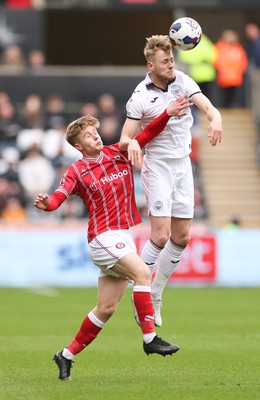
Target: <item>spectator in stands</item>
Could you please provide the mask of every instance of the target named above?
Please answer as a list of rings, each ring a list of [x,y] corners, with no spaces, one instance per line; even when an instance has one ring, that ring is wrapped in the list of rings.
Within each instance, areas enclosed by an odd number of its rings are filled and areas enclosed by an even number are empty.
[[[245,27],[245,33],[248,40],[247,42],[246,49],[250,65],[252,65],[257,68],[260,68],[260,30],[259,26],[253,23],[247,23]]]
[[[19,68],[24,68],[26,64],[26,60],[22,47],[16,44],[12,44],[5,48],[2,54],[1,59],[1,64],[5,66]]]
[[[20,156],[19,152],[16,148],[12,147],[9,147],[4,149],[1,154],[2,158],[2,166],[0,174],[1,179],[2,178],[7,179],[10,184],[12,183],[16,184],[18,188],[18,192],[22,193],[22,188],[20,184],[18,173],[18,167],[20,160]]]
[[[112,116],[107,116],[103,118],[102,123],[99,130],[100,135],[105,146],[106,145],[110,145],[110,144],[118,142],[120,138],[121,131],[121,127],[120,122],[118,116],[114,115],[110,115]]]
[[[7,206],[8,200],[10,197],[14,197],[18,199],[22,203],[20,204],[24,204],[23,201],[24,200],[22,191],[21,190],[20,185],[16,183],[18,182],[13,181],[9,181],[8,177],[5,177],[4,174],[0,175],[0,215],[5,208]]]
[[[18,133],[20,129],[20,127],[14,106],[11,101],[8,95],[4,92],[0,92],[0,149],[2,149],[11,146],[15,147]]]
[[[105,117],[109,117],[114,116],[118,117],[121,124],[122,117],[120,114],[115,97],[111,94],[109,93],[105,93],[101,95],[100,95],[97,102],[98,110],[98,118],[100,121],[102,127],[102,121]]]
[[[18,132],[16,144],[17,148],[23,156],[31,147],[36,146],[41,149],[43,138],[45,134],[43,129],[33,128],[29,128],[31,129],[23,129]]]
[[[66,128],[68,121],[65,108],[65,101],[62,96],[58,93],[53,93],[48,96],[46,104],[45,117],[45,129],[55,129],[58,127],[62,125]]]
[[[212,100],[212,85],[215,81],[216,77],[216,71],[214,66],[217,56],[217,50],[214,44],[207,36],[203,33],[199,46],[195,47],[192,51],[178,51],[177,56],[177,62],[179,61],[184,64],[184,68],[180,69],[184,71],[195,80],[196,83],[198,83],[202,93]]]
[[[27,218],[27,214],[25,209],[19,198],[20,197],[13,196],[9,196],[7,199],[6,204],[2,211],[1,212],[0,216],[2,220],[2,221],[16,224],[20,222],[25,222]]]
[[[55,177],[55,171],[50,161],[45,157],[41,153],[37,145],[33,145],[27,152],[25,157],[19,164],[18,169],[18,173],[19,179],[24,190],[27,202],[30,202],[29,206],[31,209],[31,203],[38,192],[46,192],[50,190],[54,181]]]
[[[43,51],[38,49],[33,49],[35,50],[31,50],[28,55],[28,65],[31,69],[36,70],[38,70],[46,66],[46,59],[45,55]]]
[[[225,229],[231,230],[234,231],[232,230],[237,230],[241,228],[241,223],[240,219],[236,216],[235,216],[231,218],[229,222],[225,225],[224,226]]]
[[[98,106],[93,102],[85,102],[81,107],[80,116],[90,115],[94,117],[94,118],[98,118]]]
[[[43,154],[47,157],[52,160],[54,166],[57,166],[61,164],[68,165],[72,162],[77,160],[80,156],[80,152],[76,149],[69,145],[66,139],[65,132],[66,134],[66,126],[62,123],[54,128],[46,130],[42,138],[41,147]]]
[[[26,97],[22,111],[20,120],[20,124],[23,129],[44,129],[45,127],[45,123],[43,103],[42,98],[37,94],[31,94]]]
[[[239,42],[238,34],[232,30],[225,30],[221,35],[219,41],[215,44],[218,52],[217,58],[215,64],[217,75],[217,82],[222,94],[222,107],[232,108],[237,107],[243,107],[242,92],[246,70],[248,65],[248,60],[246,52],[242,45]]]
[[[7,179],[0,176],[0,214],[5,207],[7,203],[7,201],[9,194],[9,183]]]
[[[245,27],[245,33],[248,40],[247,43],[246,48],[249,61],[249,65],[248,72],[249,76],[250,94],[250,103],[252,110],[253,116],[258,129],[258,159],[260,163],[260,112],[259,108],[260,96],[260,30],[259,26],[253,23],[248,23]]]

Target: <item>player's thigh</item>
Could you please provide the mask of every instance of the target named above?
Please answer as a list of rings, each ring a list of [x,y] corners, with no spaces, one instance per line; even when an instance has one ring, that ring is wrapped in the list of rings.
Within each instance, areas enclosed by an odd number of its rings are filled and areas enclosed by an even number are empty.
[[[182,219],[189,219],[193,218],[194,210],[194,186],[193,177],[190,159],[189,157],[185,157],[184,159],[176,160],[176,171],[175,175],[174,188],[172,200],[172,205],[171,216],[176,217]]]
[[[144,285],[150,285],[151,281],[151,274],[150,270],[143,260],[141,259],[139,255],[135,253],[132,253],[125,256],[117,262],[117,264],[113,267],[111,269],[121,276],[124,276],[132,280],[137,284]]]
[[[146,160],[143,165],[142,172],[142,182],[146,196],[147,200],[147,206],[149,215],[157,217],[171,217],[171,201],[173,186],[172,179],[172,175],[170,165],[164,161],[158,160],[154,163]]]

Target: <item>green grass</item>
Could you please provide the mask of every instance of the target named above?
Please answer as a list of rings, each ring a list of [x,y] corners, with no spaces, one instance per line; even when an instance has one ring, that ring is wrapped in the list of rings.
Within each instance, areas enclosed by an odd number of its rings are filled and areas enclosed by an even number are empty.
[[[113,400],[172,400],[249,400],[260,399],[260,288],[167,288],[164,294],[163,327],[157,330],[160,336],[181,345],[181,349],[174,357],[146,356],[142,349],[142,337],[140,331],[133,318],[130,299],[131,289],[127,291],[116,313],[94,342],[89,347],[76,357],[72,370],[72,381],[61,381],[57,380],[58,370],[52,359],[54,352],[67,345],[74,336],[83,318],[96,302],[96,289],[60,289],[41,291],[10,289],[0,289],[0,400],[7,400],[91,399]]]

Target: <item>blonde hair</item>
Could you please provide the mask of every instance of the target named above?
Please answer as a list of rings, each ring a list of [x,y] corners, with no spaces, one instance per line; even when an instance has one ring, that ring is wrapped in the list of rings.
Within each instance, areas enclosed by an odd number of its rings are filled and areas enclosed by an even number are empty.
[[[168,35],[154,35],[153,36],[146,38],[146,44],[144,50],[144,54],[147,61],[151,60],[158,50],[162,50],[165,52],[171,52],[172,50],[172,44]]]
[[[89,126],[93,126],[98,129],[100,125],[99,120],[89,115],[85,115],[70,123],[67,128],[66,133],[66,138],[67,142],[73,146],[75,145],[77,138],[78,135]]]

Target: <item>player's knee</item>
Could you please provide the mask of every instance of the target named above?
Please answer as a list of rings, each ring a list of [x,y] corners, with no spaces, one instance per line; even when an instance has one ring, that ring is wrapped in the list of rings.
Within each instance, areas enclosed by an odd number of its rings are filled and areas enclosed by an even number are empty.
[[[152,241],[159,247],[164,247],[168,240],[170,235],[170,232],[167,230],[161,229],[157,229],[151,236]]]
[[[114,314],[116,310],[116,306],[118,306],[114,303],[110,303],[106,304],[102,304],[100,307],[99,305],[99,313],[107,317],[105,318],[108,319]]]
[[[151,284],[151,272],[149,268],[145,263],[143,267],[139,272],[138,270],[138,272],[135,279],[135,284],[140,285],[150,286]]]
[[[190,240],[190,233],[188,232],[180,232],[176,237],[172,237],[173,242],[178,245],[184,247],[186,247],[188,244]]]

